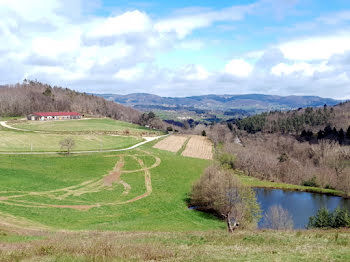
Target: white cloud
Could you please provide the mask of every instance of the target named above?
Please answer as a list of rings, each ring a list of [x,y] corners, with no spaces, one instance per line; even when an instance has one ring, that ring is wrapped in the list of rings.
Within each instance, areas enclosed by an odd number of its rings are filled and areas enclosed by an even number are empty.
[[[208,38],[201,38],[201,34],[191,37],[191,33],[195,30],[211,27],[216,30],[221,24],[235,26],[238,33],[240,25],[232,22],[241,20],[258,10],[259,4],[226,8],[218,10],[194,8],[168,15],[166,19],[155,20],[150,14],[137,10],[121,13],[108,17],[84,16],[83,11],[86,1],[78,0],[0,0],[0,76],[0,84],[13,83],[26,77],[54,84],[62,85],[89,92],[109,92],[116,93],[147,92],[165,95],[190,95],[210,93],[244,93],[315,94],[334,97],[345,94],[350,97],[349,85],[350,57],[350,33],[337,31],[323,32],[323,35],[294,38],[294,40],[273,44],[267,49],[263,47],[241,55],[231,54],[236,58],[228,62],[222,72],[208,71],[209,66],[197,63],[194,59],[193,64],[174,67],[155,67],[154,58],[160,53],[164,54],[175,49],[185,49],[203,52],[204,57]],[[338,24],[348,20],[348,13],[344,12],[336,21],[330,16],[323,23]],[[260,6],[275,3],[279,0],[260,0]],[[281,4],[283,17],[289,7]],[[187,64],[191,57],[186,57],[183,64]]]
[[[298,62],[292,64],[280,63],[275,66],[271,68],[271,73],[278,76],[289,75],[294,73],[301,74],[305,76],[311,76],[316,72],[324,72],[332,70],[332,67],[328,66],[326,62],[323,62],[319,64],[311,64],[304,62]]]
[[[183,75],[185,79],[192,81],[197,81],[204,80],[208,78],[210,74],[209,73],[203,66],[197,65],[191,65],[187,66],[179,71],[183,71]]]
[[[232,75],[239,77],[248,77],[252,71],[253,70],[253,66],[244,60],[242,59],[234,59],[232,60],[226,64],[225,68],[225,72]]]
[[[124,34],[141,33],[145,32],[151,29],[151,21],[148,16],[144,13],[137,10],[131,12],[127,12],[118,16],[112,17],[105,19],[101,19],[95,22],[95,25],[93,25],[92,29],[87,32],[87,37],[97,38],[100,37],[106,37],[122,35]]]
[[[0,12],[3,16],[7,12],[13,13],[23,18],[28,21],[37,21],[42,19],[46,19],[55,20],[59,18],[54,11],[61,7],[61,4],[59,0],[33,0],[29,1],[25,0],[0,0],[1,11]]]
[[[142,69],[138,67],[133,67],[135,68],[122,69],[117,72],[114,76],[117,79],[125,81],[132,81],[136,80],[142,76],[143,72],[143,70]]]
[[[286,58],[292,60],[300,60],[304,61],[317,60],[329,59],[332,55],[337,54],[341,54],[345,52],[350,50],[350,36],[349,32],[343,34],[324,36],[320,36],[304,38],[286,42],[278,46],[281,50]]]
[[[49,57],[57,57],[66,53],[72,52],[73,51],[74,52],[79,49],[80,45],[80,39],[79,34],[77,35],[71,35],[67,34],[62,38],[57,37],[53,38],[49,37],[37,37],[32,40],[31,47],[32,52],[33,52],[42,56]]]
[[[195,13],[190,15],[184,15],[159,21],[155,24],[155,28],[158,32],[163,33],[176,33],[178,38],[182,39],[188,35],[194,30],[197,29],[211,26],[213,23],[223,21],[235,21],[242,20],[246,14],[250,12],[255,6],[253,3],[252,5],[232,7],[223,9],[218,11],[211,11]]]

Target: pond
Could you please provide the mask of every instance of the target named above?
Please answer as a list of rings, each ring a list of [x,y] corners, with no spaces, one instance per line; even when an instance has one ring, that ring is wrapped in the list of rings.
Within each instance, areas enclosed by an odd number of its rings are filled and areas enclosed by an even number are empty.
[[[291,191],[286,191],[279,189],[258,188],[254,188],[256,195],[258,201],[262,210],[263,214],[272,206],[279,205],[286,209],[293,218],[294,226],[295,229],[304,229],[308,225],[309,217],[315,215],[320,208],[325,207],[330,210],[334,210],[338,206],[342,207],[346,207],[350,211],[350,199],[346,199],[341,197],[333,196],[322,194],[305,192]],[[263,219],[261,219],[258,225],[260,229],[262,226]]]

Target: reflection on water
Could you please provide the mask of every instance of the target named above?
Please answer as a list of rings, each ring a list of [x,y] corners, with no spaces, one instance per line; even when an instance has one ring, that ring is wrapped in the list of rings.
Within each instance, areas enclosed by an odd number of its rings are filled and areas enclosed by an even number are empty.
[[[294,224],[294,229],[301,229],[306,227],[310,216],[315,215],[320,208],[325,207],[330,210],[334,210],[338,206],[342,207],[346,207],[350,211],[350,199],[345,199],[341,197],[327,195],[314,193],[305,192],[289,191],[285,191],[278,189],[259,188],[255,188],[257,199],[261,207],[263,214],[272,206],[276,205],[280,205],[290,213],[293,218]],[[262,219],[259,223],[259,228],[261,225]]]

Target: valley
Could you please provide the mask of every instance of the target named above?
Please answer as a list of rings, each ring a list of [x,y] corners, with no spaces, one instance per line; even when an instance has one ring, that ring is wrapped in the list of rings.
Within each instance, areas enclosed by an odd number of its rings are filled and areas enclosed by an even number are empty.
[[[162,251],[151,248],[149,257],[165,261],[176,249],[191,257],[193,261],[218,259],[223,256],[227,259],[239,251],[241,257],[257,258],[268,257],[270,245],[265,239],[291,241],[294,245],[307,244],[311,246],[310,260],[317,260],[321,255],[316,248],[325,239],[332,239],[334,234],[340,235],[340,240],[331,242],[337,249],[325,255],[330,257],[334,255],[348,256],[343,243],[349,243],[347,231],[323,232],[321,238],[315,238],[316,231],[300,233],[301,238],[295,238],[295,232],[278,233],[271,231],[261,231],[257,233],[260,238],[250,241],[253,233],[244,230],[233,236],[221,235],[226,225],[212,214],[203,213],[188,207],[188,198],[191,187],[205,169],[213,163],[215,157],[213,145],[208,138],[200,135],[172,134],[164,137],[164,132],[105,118],[93,118],[82,120],[50,121],[39,121],[9,120],[1,128],[0,151],[12,151],[0,155],[0,244],[0,256],[4,258],[22,258],[57,257],[64,256],[74,259],[88,257],[77,250],[84,250],[99,257],[133,257],[137,260],[144,259],[146,253],[137,251],[131,255],[126,247],[122,252],[114,247],[102,255],[93,245],[82,247],[76,239],[93,233],[105,245],[114,245],[120,241],[122,236],[127,236],[129,249],[143,248],[155,243],[162,247]],[[245,252],[237,248],[227,250],[224,254],[212,253],[204,258],[202,252],[209,247],[224,248],[229,242],[234,241],[256,248],[258,244],[261,248],[261,256],[249,251]],[[286,184],[282,184],[253,180],[237,172],[236,176],[247,186],[256,187],[261,184],[265,187],[288,188]],[[58,140],[69,137],[75,140],[76,144],[69,155],[59,148]],[[25,253],[20,253],[12,249],[12,241],[18,244],[27,243],[19,249]],[[282,243],[278,248],[283,251],[279,257],[292,253],[290,247],[284,248]],[[137,145],[145,136],[154,138],[134,148],[126,149],[132,145]],[[68,251],[66,244],[60,243],[63,236],[74,248]],[[83,148],[100,151],[95,153],[74,152]],[[32,152],[28,146],[18,147],[26,142],[32,141]],[[183,250],[184,246],[193,246],[197,246],[190,252]],[[312,188],[297,186],[297,190],[312,191]],[[300,251],[295,257],[305,256],[304,251]],[[54,154],[44,154],[48,150],[58,151]],[[103,149],[94,140],[103,142]],[[142,244],[137,244],[135,239],[142,239]],[[38,142],[50,140],[55,147],[46,142]],[[177,260],[183,260],[184,256],[178,256]],[[106,137],[112,138],[107,145]],[[190,239],[187,232],[193,232]],[[34,154],[40,149],[42,154]],[[261,247],[262,240],[266,243]],[[13,127],[21,130],[8,128]]]
[[[332,106],[340,102],[339,100],[324,98],[314,96],[287,96],[287,97],[257,94],[237,95],[211,95],[184,97],[163,97],[146,93],[137,93],[128,95],[106,94],[100,94],[98,95],[110,101],[113,101],[143,111],[153,111],[164,120],[182,126],[184,121],[191,120],[200,123],[217,123],[217,122],[241,118],[264,112],[279,110],[284,111],[308,106],[315,107],[323,106],[325,104]]]

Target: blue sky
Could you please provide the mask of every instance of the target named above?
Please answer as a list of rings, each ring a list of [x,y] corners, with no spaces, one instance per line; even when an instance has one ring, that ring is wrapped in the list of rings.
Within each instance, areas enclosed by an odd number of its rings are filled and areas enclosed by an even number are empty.
[[[0,0],[0,37],[0,84],[15,83],[30,78],[87,92],[126,94],[136,92],[146,92],[167,96],[177,96],[198,95],[211,93],[227,94],[260,93],[282,95],[316,95],[350,100],[350,1],[342,0],[325,1],[315,0],[189,1],[179,0],[175,1],[75,0]]]

